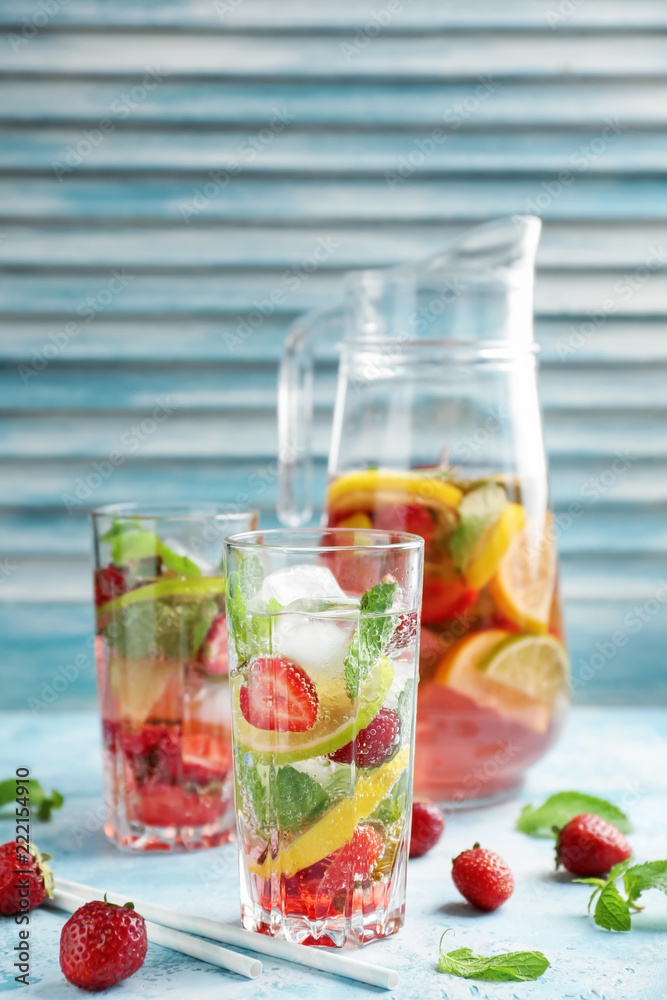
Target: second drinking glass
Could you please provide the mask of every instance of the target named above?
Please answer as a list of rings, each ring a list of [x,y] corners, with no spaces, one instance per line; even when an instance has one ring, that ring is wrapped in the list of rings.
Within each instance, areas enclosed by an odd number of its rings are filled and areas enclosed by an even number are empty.
[[[378,531],[279,531],[238,534],[227,540],[228,612],[237,818],[240,858],[242,921],[246,928],[308,944],[361,944],[393,933],[403,924],[412,788],[412,756],[423,541],[415,536]]]
[[[214,503],[175,507],[116,504],[93,512],[95,555],[96,654],[104,745],[105,833],[120,846],[141,850],[189,849],[214,846],[230,839],[234,825],[231,773],[231,747],[223,543],[226,534],[258,525],[254,512],[229,513]]]

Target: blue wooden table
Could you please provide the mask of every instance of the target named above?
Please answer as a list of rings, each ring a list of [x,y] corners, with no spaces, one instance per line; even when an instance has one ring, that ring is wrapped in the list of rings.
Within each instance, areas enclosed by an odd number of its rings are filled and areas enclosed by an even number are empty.
[[[575,1000],[653,1000],[664,996],[667,979],[667,899],[656,891],[646,895],[646,911],[633,918],[633,931],[625,935],[600,931],[585,914],[589,890],[554,872],[552,842],[527,838],[512,829],[521,804],[515,801],[490,809],[451,815],[442,842],[426,857],[410,862],[406,927],[395,937],[365,949],[364,958],[399,970],[399,987],[390,995],[400,1000],[443,998]],[[190,855],[132,855],[118,852],[103,835],[98,722],[94,713],[32,715],[15,713],[1,715],[0,778],[27,764],[46,787],[56,787],[66,795],[66,804],[50,824],[34,824],[33,834],[41,848],[54,856],[53,867],[60,876],[231,922],[238,919],[237,855],[233,845]],[[573,787],[611,798],[628,811],[635,825],[632,841],[638,861],[666,857],[667,747],[667,709],[579,709],[574,712],[563,741],[531,774],[522,799],[536,802],[552,792]],[[144,966],[135,976],[114,989],[117,996],[151,998],[310,998],[316,990],[326,990],[331,1000],[374,995],[381,991],[265,958],[263,975],[253,983],[153,945]],[[515,949],[542,949],[552,964],[536,983],[484,984],[441,975],[434,970],[440,936],[448,927],[447,950],[466,945],[486,954]],[[515,894],[499,912],[484,915],[473,912],[456,892],[450,877],[451,857],[477,840],[501,853],[511,863],[516,879]],[[31,920],[31,995],[56,1000],[75,995],[58,968],[59,933],[66,915],[38,909]],[[0,974],[0,992],[15,986],[6,957],[17,942],[15,922],[3,919],[0,926],[4,966]],[[0,823],[0,840],[12,837],[11,823]]]

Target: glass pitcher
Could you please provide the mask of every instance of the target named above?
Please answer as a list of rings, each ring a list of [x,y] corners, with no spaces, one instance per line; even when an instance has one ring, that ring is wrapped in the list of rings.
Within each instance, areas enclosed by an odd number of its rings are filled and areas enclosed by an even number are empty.
[[[514,216],[474,228],[453,240],[444,250],[416,264],[349,274],[343,306],[299,319],[288,334],[279,383],[280,520],[295,528],[312,516],[310,436],[313,401],[313,350],[316,339],[342,340],[323,525],[364,532],[372,528],[413,532],[426,540],[415,760],[415,794],[450,806],[494,801],[515,793],[528,766],[543,755],[560,730],[569,694],[569,667],[560,608],[555,523],[549,507],[548,478],[536,381],[536,346],[533,339],[534,262],[541,226],[537,217]],[[346,574],[350,593],[364,591],[363,572]]]

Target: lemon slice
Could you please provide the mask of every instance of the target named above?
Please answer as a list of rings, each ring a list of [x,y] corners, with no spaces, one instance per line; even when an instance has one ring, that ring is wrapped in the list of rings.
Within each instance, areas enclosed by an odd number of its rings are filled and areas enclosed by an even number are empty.
[[[482,551],[465,570],[465,577],[470,587],[476,590],[481,590],[489,581],[496,572],[500,563],[508,549],[512,540],[525,525],[525,511],[522,505],[514,503],[507,503],[504,508],[487,544]]]
[[[238,676],[234,696],[234,707],[236,738],[244,751],[251,750],[258,763],[280,765],[331,753],[350,742],[360,730],[366,728],[379,711],[390,689],[394,671],[392,661],[387,657],[380,657],[372,674],[367,680],[360,694],[358,704],[351,702],[346,691],[344,678],[339,675],[316,686],[319,702],[318,716],[314,726],[305,732],[298,733],[261,730],[249,724],[240,712],[239,695],[242,678]]]
[[[327,506],[330,510],[345,511],[372,510],[380,506],[409,502],[420,505],[438,508],[456,508],[463,496],[462,491],[449,482],[414,471],[401,472],[373,469],[348,473],[330,484],[327,497]]]
[[[489,581],[489,588],[492,596],[502,613],[522,629],[542,634],[547,632],[556,580],[557,559],[552,516],[549,512],[545,517],[543,529],[537,530],[534,522],[528,522],[514,535],[494,577]]]
[[[247,869],[265,879],[274,874],[288,877],[326,857],[351,840],[358,823],[370,816],[389,792],[408,764],[410,753],[409,747],[404,747],[392,760],[367,774],[362,774],[356,781],[354,797],[343,799],[322,816],[320,820],[298,838],[286,849],[281,848],[276,858],[269,856],[261,866],[246,858]]]
[[[490,629],[485,631],[466,636],[455,644],[442,659],[434,676],[435,683],[451,689],[465,696],[478,705],[496,712],[504,718],[517,723],[537,733],[544,733],[548,728],[552,713],[552,706],[546,701],[532,696],[498,679],[493,671],[483,670],[482,666],[492,661],[493,653],[509,640],[517,638],[516,634],[500,629]]]
[[[564,645],[551,635],[510,635],[488,653],[479,666],[486,676],[530,697],[551,703],[560,695],[566,693],[569,687],[569,661]]]

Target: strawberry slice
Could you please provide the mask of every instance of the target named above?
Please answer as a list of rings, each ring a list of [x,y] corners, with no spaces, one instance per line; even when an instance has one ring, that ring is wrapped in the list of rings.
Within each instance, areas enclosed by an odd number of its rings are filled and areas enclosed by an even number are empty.
[[[411,504],[380,508],[374,515],[374,527],[381,529],[395,531],[402,531],[419,535],[424,538],[427,545],[431,542],[435,532],[435,524],[427,508],[423,506]]]
[[[98,607],[119,596],[123,595],[127,590],[127,569],[110,565],[99,570],[95,574],[95,606]]]
[[[478,598],[478,591],[468,587],[464,580],[459,579],[447,580],[429,576],[425,574],[423,586],[423,595],[421,620],[423,624],[430,625],[441,624],[470,608]]]
[[[252,661],[247,671],[245,681],[240,691],[240,709],[247,722],[258,729],[276,732],[305,732],[313,726],[317,717],[318,699],[314,684],[302,668],[286,658],[278,656],[259,656]]]
[[[229,670],[226,615],[221,615],[214,618],[198,654],[198,660],[208,674],[223,675],[228,674]]]
[[[338,893],[350,890],[354,881],[368,881],[372,872],[377,865],[384,852],[384,844],[380,833],[372,827],[360,827],[355,829],[352,841],[348,843],[337,852],[320,884],[317,896],[332,897]]]

